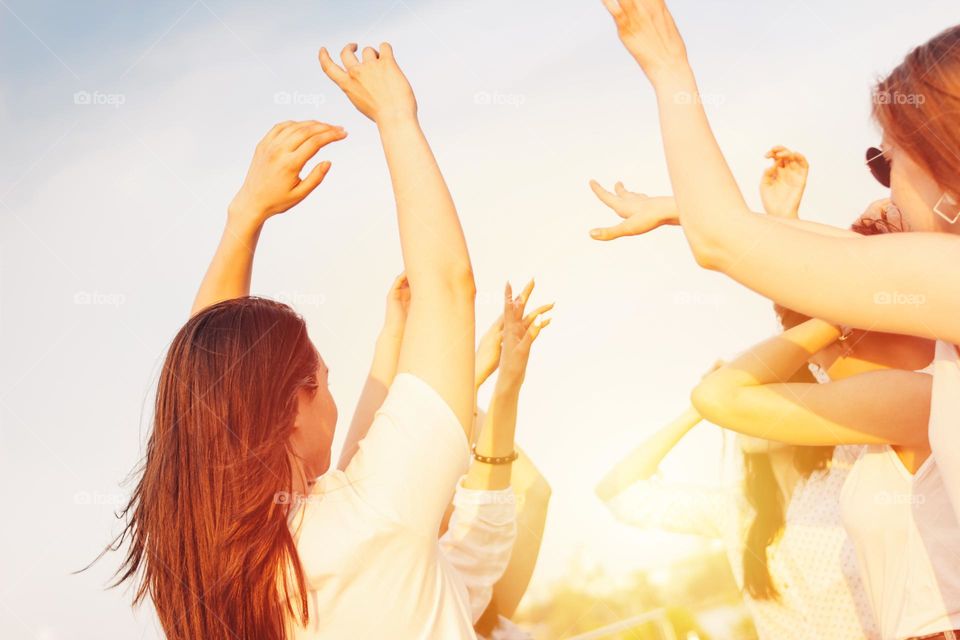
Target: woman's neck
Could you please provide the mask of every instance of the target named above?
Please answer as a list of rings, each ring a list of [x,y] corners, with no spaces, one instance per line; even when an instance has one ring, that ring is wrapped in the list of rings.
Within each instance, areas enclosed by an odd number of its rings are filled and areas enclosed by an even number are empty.
[[[294,495],[305,495],[309,493],[314,477],[309,471],[305,462],[296,456],[290,455],[291,479],[291,490]]]

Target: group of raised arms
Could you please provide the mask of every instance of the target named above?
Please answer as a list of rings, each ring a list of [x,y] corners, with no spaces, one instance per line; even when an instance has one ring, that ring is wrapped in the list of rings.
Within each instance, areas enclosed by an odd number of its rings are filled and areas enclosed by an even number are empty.
[[[329,161],[304,169],[324,148],[348,137],[342,127],[317,121],[279,122],[258,142],[245,181],[229,205],[225,228],[187,321],[172,340],[161,371],[145,459],[115,547],[125,548],[116,583],[133,582],[135,603],[149,599],[170,639],[508,639],[533,637],[510,621],[534,572],[551,486],[515,442],[519,399],[531,350],[548,323],[552,304],[532,304],[533,281],[518,292],[506,284],[501,314],[477,341],[474,273],[457,210],[419,122],[416,98],[388,43],[375,48],[346,45],[337,61],[321,48],[321,69],[379,132],[394,192],[403,265],[387,293],[384,325],[339,460],[331,460],[338,410],[328,388],[328,365],[312,344],[304,320],[291,306],[249,294],[254,254],[267,220],[296,206],[326,179]],[[798,219],[809,165],[801,153],[774,146],[760,187],[765,212],[750,211],[712,132],[701,101],[676,98],[699,94],[686,49],[664,0],[604,0],[622,41],[654,88],[673,195],[657,198],[590,183],[598,198],[623,220],[590,233],[599,242],[646,234],[664,225],[680,225],[695,260],[770,299],[783,330],[712,369],[691,392],[691,406],[615,466],[597,487],[597,495],[630,524],[720,538],[760,639],[951,639],[960,636],[960,359],[960,203],[960,25],[916,48],[875,88],[876,96],[923,94],[923,102],[874,99],[874,116],[884,135],[866,163],[890,194],[841,229]],[[661,460],[702,419],[738,434],[723,486],[680,485],[654,478]],[[478,410],[478,390],[495,375],[488,408]]]

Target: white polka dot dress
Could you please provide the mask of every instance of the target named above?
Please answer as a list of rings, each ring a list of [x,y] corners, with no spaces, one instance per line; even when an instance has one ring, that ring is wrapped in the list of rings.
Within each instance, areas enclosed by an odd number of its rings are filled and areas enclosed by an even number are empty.
[[[783,535],[768,548],[768,564],[774,584],[781,596],[776,600],[756,600],[745,593],[744,598],[761,640],[877,640],[879,636],[859,570],[854,549],[841,522],[839,496],[849,470],[861,451],[861,446],[838,446],[828,467],[797,483],[787,509]],[[752,511],[739,490],[741,483],[724,488],[665,482],[652,479],[638,482],[608,503],[615,515],[624,522],[637,526],[721,539],[726,547],[729,563],[738,585],[742,588],[744,539],[752,521]]]

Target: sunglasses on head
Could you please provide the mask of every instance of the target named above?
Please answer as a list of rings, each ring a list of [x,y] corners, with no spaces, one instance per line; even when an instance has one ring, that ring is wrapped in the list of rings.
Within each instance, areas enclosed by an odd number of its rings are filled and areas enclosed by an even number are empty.
[[[891,182],[891,163],[884,155],[883,151],[875,147],[870,147],[866,153],[866,163],[870,170],[873,177],[885,187],[889,189]]]

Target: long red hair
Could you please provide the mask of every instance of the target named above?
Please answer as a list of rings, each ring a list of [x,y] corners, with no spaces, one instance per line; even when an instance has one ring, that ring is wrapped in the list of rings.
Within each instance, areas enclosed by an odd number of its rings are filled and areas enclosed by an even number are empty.
[[[124,512],[126,527],[114,544],[130,543],[115,583],[136,582],[135,604],[150,595],[167,638],[175,640],[232,639],[282,640],[292,619],[308,620],[305,578],[288,522],[294,468],[288,443],[296,416],[299,390],[316,391],[319,357],[308,336],[304,320],[288,306],[268,300],[250,297],[221,302],[192,317],[174,337],[160,374],[153,425],[139,482]]]

